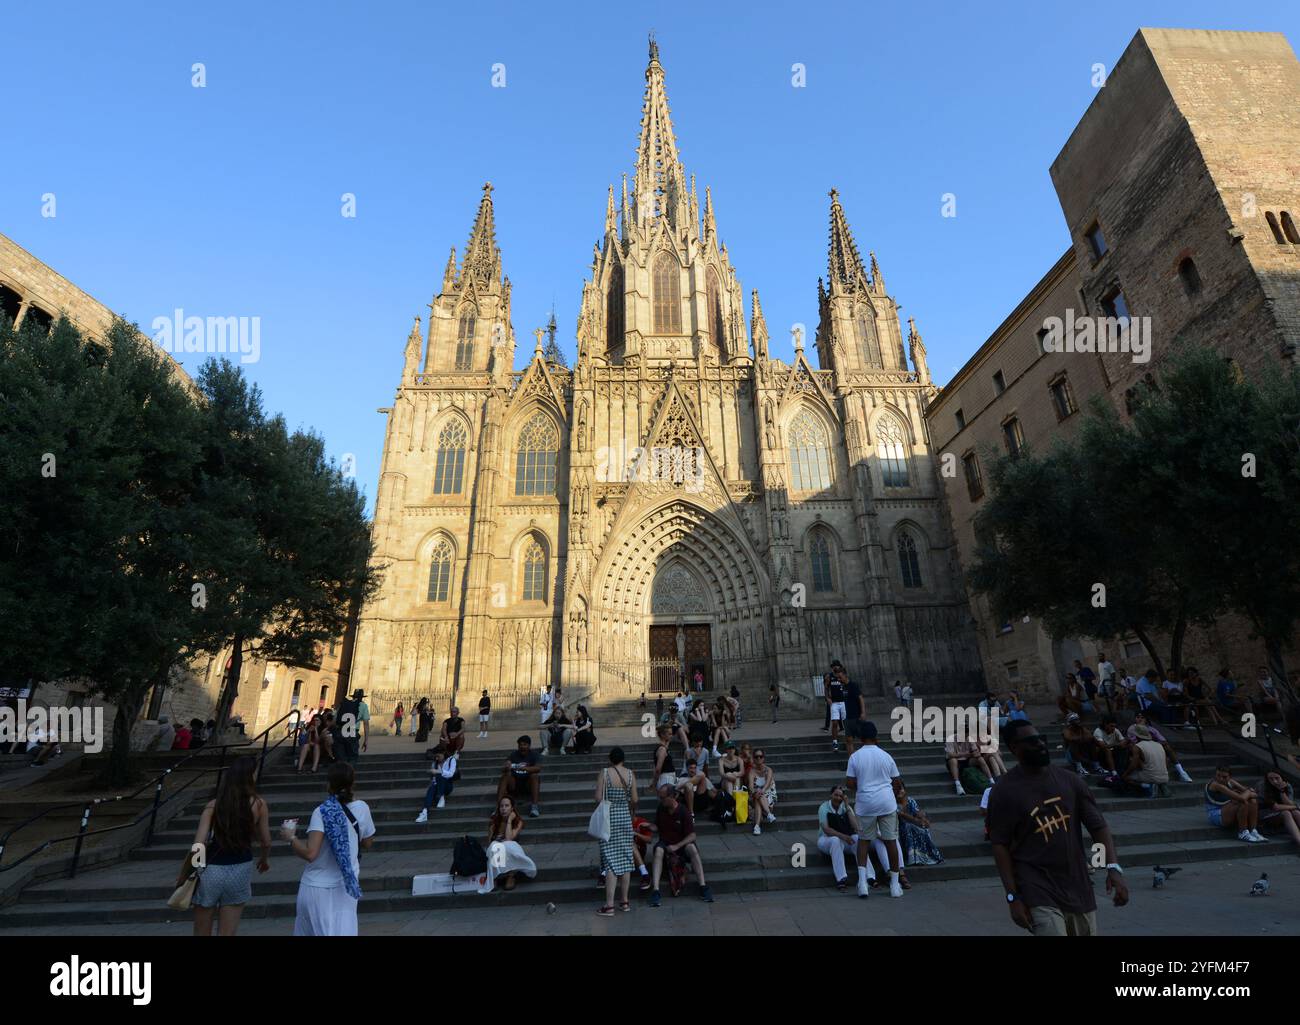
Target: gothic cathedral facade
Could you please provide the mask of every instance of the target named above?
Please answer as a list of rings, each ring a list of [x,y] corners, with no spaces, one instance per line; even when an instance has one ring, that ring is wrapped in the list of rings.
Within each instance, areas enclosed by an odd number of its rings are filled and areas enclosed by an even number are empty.
[[[425,332],[417,318],[406,345],[402,379],[389,414],[373,529],[376,559],[385,573],[381,592],[360,614],[352,678],[380,707],[427,694],[443,707],[458,693],[467,705],[486,687],[499,707],[531,706],[547,682],[598,705],[691,683],[707,691],[738,685],[751,700],[764,700],[771,683],[810,696],[810,678],[838,657],[868,693],[881,693],[903,678],[930,694],[976,688],[980,665],[943,494],[923,415],[935,392],[915,323],[905,338],[874,253],[865,267],[836,192],[831,191],[828,277],[819,281],[815,366],[796,325],[792,363],[772,358],[758,292],[751,293],[747,326],[741,282],[719,237],[709,189],[702,204],[679,159],[656,45],[651,44],[633,189],[609,190],[603,229],[583,291],[572,370],[537,335],[531,361],[517,372],[508,280],[496,244],[491,186],[486,184],[462,260],[452,250]]]

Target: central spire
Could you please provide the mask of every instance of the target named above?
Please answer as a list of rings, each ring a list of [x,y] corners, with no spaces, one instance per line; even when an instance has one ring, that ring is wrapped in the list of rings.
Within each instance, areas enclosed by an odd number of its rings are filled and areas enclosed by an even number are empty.
[[[838,189],[832,188],[829,194],[831,200],[829,249],[828,258],[829,281],[833,290],[838,285],[849,291],[866,288],[868,279],[865,269],[843,209],[840,203]]]
[[[496,245],[491,182],[483,184],[483,194],[471,232],[461,273],[462,277],[472,276],[484,284],[500,275],[499,251]]]
[[[645,225],[666,215],[671,226],[677,228],[681,214],[686,208],[687,191],[684,171],[679,158],[666,92],[664,70],[659,60],[658,44],[651,34],[649,45],[649,55],[635,174],[635,206],[637,224]]]

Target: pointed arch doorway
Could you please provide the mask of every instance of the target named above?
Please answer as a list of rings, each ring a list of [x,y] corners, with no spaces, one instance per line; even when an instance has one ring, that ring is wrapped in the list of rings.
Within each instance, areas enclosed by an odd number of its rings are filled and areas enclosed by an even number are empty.
[[[676,692],[679,687],[693,693],[711,690],[713,685],[712,611],[704,585],[679,557],[663,565],[656,573],[652,589],[648,645],[650,664],[651,690],[656,693]]]

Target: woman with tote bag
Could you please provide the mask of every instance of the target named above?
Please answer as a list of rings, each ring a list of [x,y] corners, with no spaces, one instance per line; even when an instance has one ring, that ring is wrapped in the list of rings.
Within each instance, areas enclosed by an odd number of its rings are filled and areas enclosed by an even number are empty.
[[[632,817],[635,810],[637,787],[634,773],[623,765],[624,755],[622,748],[616,746],[609,753],[610,766],[603,770],[597,782],[595,795],[598,802],[607,806],[608,820],[606,838],[600,840],[601,861],[605,879],[606,903],[596,911],[600,916],[613,917],[616,876],[621,892],[620,911],[630,911],[629,895],[630,879],[634,866]],[[598,813],[593,815],[589,831],[605,832],[598,820]]]

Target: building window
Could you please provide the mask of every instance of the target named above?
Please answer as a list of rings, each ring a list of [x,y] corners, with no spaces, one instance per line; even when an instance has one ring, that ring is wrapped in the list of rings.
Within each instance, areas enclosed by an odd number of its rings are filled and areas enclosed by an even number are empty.
[[[1017,417],[1012,417],[1003,423],[1002,427],[1008,454],[1013,458],[1017,458],[1021,453],[1024,447],[1024,442],[1020,424]]]
[[[1077,411],[1066,376],[1062,375],[1049,384],[1049,389],[1058,420],[1062,421]]]
[[[1098,260],[1109,250],[1101,229],[1098,222],[1094,221],[1090,228],[1086,231],[1086,237],[1093,255],[1094,262]]]
[[[876,428],[877,440],[877,455],[879,460],[884,487],[900,488],[909,486],[909,478],[905,442],[905,434],[900,424],[893,418],[886,416],[879,421]]]
[[[1101,297],[1101,304],[1106,316],[1115,319],[1123,319],[1126,323],[1131,316],[1122,290],[1117,285]]]
[[[1284,234],[1287,240],[1293,244],[1300,245],[1300,234],[1290,212],[1283,211],[1281,215],[1281,223]]]
[[[789,429],[789,454],[792,491],[821,491],[830,487],[829,448],[825,430],[820,420],[812,413],[804,410],[795,417]]]
[[[615,268],[610,277],[606,314],[607,348],[614,349],[621,347],[624,343],[624,296],[623,273],[621,268]]]
[[[544,550],[535,537],[530,537],[523,551],[523,576],[522,597],[523,601],[545,601],[546,597],[545,577],[546,573],[546,558]]]
[[[678,334],[682,333],[680,286],[680,266],[674,258],[666,253],[661,253],[656,260],[654,272],[654,331],[659,334]]]
[[[1200,292],[1202,285],[1200,276],[1194,260],[1190,257],[1186,257],[1178,264],[1178,274],[1187,295],[1192,296]]]
[[[463,474],[467,441],[467,432],[463,423],[458,419],[452,419],[442,429],[439,435],[433,489],[433,494],[459,494],[463,486]]]
[[[963,409],[958,408],[955,412],[955,419],[958,431],[964,430],[966,426],[966,422]]]
[[[29,304],[23,323],[23,330],[33,329],[42,335],[48,335],[52,326],[54,319],[52,314],[33,304]]]
[[[883,364],[879,343],[873,325],[864,309],[857,313],[855,324],[865,366],[880,368]]]
[[[706,306],[709,330],[714,344],[718,349],[722,349],[724,337],[724,328],[720,290],[717,273],[714,268],[710,267],[706,276]]]
[[[914,539],[906,530],[898,534],[897,549],[903,584],[904,588],[922,588],[922,580],[919,557]]]
[[[1045,355],[1048,353],[1047,344],[1047,339],[1050,333],[1048,328],[1042,328],[1036,334],[1038,350],[1040,354]]]
[[[303,682],[301,678],[294,681],[290,705],[291,709],[297,707],[300,701]]]
[[[455,364],[455,370],[471,370],[473,366],[473,345],[476,326],[476,315],[473,307],[466,307],[462,312],[459,320]]]
[[[1019,680],[1020,674],[1018,660],[1014,660],[1003,664],[1006,671],[1007,679],[1011,681]]]
[[[830,545],[824,532],[818,531],[812,535],[810,546],[810,555],[813,583],[813,591],[818,592],[828,592],[834,590],[831,566],[831,556]]]
[[[1146,654],[1146,650],[1142,643],[1137,641],[1126,641],[1124,644],[1124,656],[1126,660],[1138,658],[1142,657]]]
[[[328,645],[328,655],[333,657],[336,653],[337,645],[336,639],[331,638]]]
[[[977,455],[973,453],[967,453],[963,458],[963,464],[969,497],[973,501],[980,499],[983,495],[982,476]]]
[[[1286,241],[1276,215],[1270,211],[1265,213],[1265,217],[1271,231],[1277,244],[1284,245]]]
[[[328,702],[328,685],[323,685],[320,689],[320,699],[319,697],[320,706],[322,707]]]
[[[1003,371],[999,370],[994,373],[993,378],[992,377],[995,396],[1000,396],[1005,392],[1006,386]]]
[[[431,554],[429,579],[426,600],[430,602],[446,602],[449,596],[452,556],[451,544],[444,538],[436,543]]]
[[[517,452],[515,494],[533,496],[555,494],[556,480],[556,461],[558,446],[558,434],[552,421],[546,414],[538,412],[528,422],[520,433]]]
[[[16,321],[22,302],[20,294],[7,286],[0,285],[0,309],[11,322]]]

